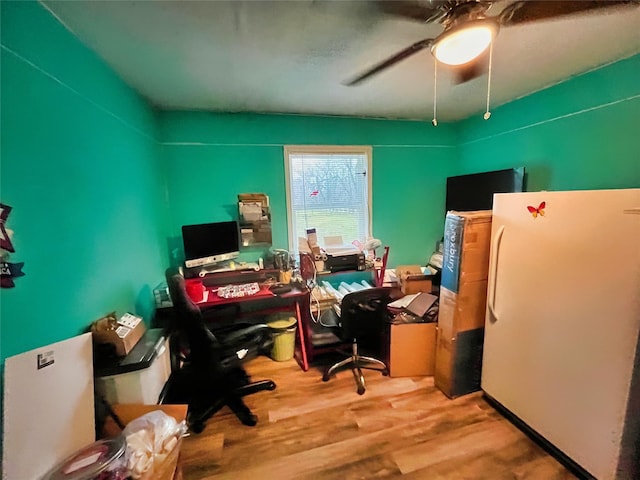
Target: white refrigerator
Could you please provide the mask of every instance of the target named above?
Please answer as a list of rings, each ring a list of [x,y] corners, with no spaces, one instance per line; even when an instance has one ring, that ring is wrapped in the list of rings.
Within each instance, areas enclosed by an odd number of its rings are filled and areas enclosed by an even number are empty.
[[[498,194],[494,196],[486,321],[481,385],[484,392],[554,447],[580,471],[601,480],[640,478],[638,470],[640,434],[640,366],[638,344],[640,324],[640,189]]]

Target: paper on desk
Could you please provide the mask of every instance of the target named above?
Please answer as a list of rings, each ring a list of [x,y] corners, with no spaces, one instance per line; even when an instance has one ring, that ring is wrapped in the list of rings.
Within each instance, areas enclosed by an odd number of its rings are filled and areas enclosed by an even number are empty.
[[[340,247],[344,245],[343,238],[342,236],[338,235],[334,236],[327,236],[323,237],[324,244],[325,248],[328,247]]]
[[[298,251],[304,253],[311,253],[311,249],[308,242],[307,238],[302,237],[298,237]]]
[[[198,302],[195,303],[205,303],[209,300],[208,299],[210,292],[209,290],[204,290],[203,295],[203,299]]]
[[[395,269],[386,269],[385,271],[383,283],[397,283],[397,277]]]

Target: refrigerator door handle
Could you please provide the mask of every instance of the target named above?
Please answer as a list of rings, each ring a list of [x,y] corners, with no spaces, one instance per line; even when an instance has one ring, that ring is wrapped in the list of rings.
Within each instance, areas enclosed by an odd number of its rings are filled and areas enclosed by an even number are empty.
[[[497,270],[501,241],[504,231],[504,225],[499,227],[499,228],[493,240],[492,251],[492,263],[489,274],[492,281],[490,288],[490,292],[487,304],[489,312],[494,321],[499,320],[495,311],[495,303],[497,280]]]

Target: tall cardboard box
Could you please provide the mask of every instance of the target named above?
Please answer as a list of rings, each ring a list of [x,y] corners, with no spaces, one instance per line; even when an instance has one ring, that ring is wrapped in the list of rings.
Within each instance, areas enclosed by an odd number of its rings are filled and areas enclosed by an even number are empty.
[[[435,373],[434,377],[435,385],[449,397],[452,398],[479,390],[481,369],[490,245],[492,211],[462,212],[451,211],[447,213],[445,224],[444,251],[440,295]]]

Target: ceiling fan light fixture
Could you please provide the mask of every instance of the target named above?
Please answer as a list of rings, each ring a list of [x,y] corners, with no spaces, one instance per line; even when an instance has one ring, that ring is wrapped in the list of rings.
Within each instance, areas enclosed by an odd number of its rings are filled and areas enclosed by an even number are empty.
[[[438,61],[450,65],[462,65],[476,58],[486,50],[494,39],[498,32],[498,25],[493,20],[486,19],[463,23],[446,31],[436,38],[431,49],[432,53]]]

